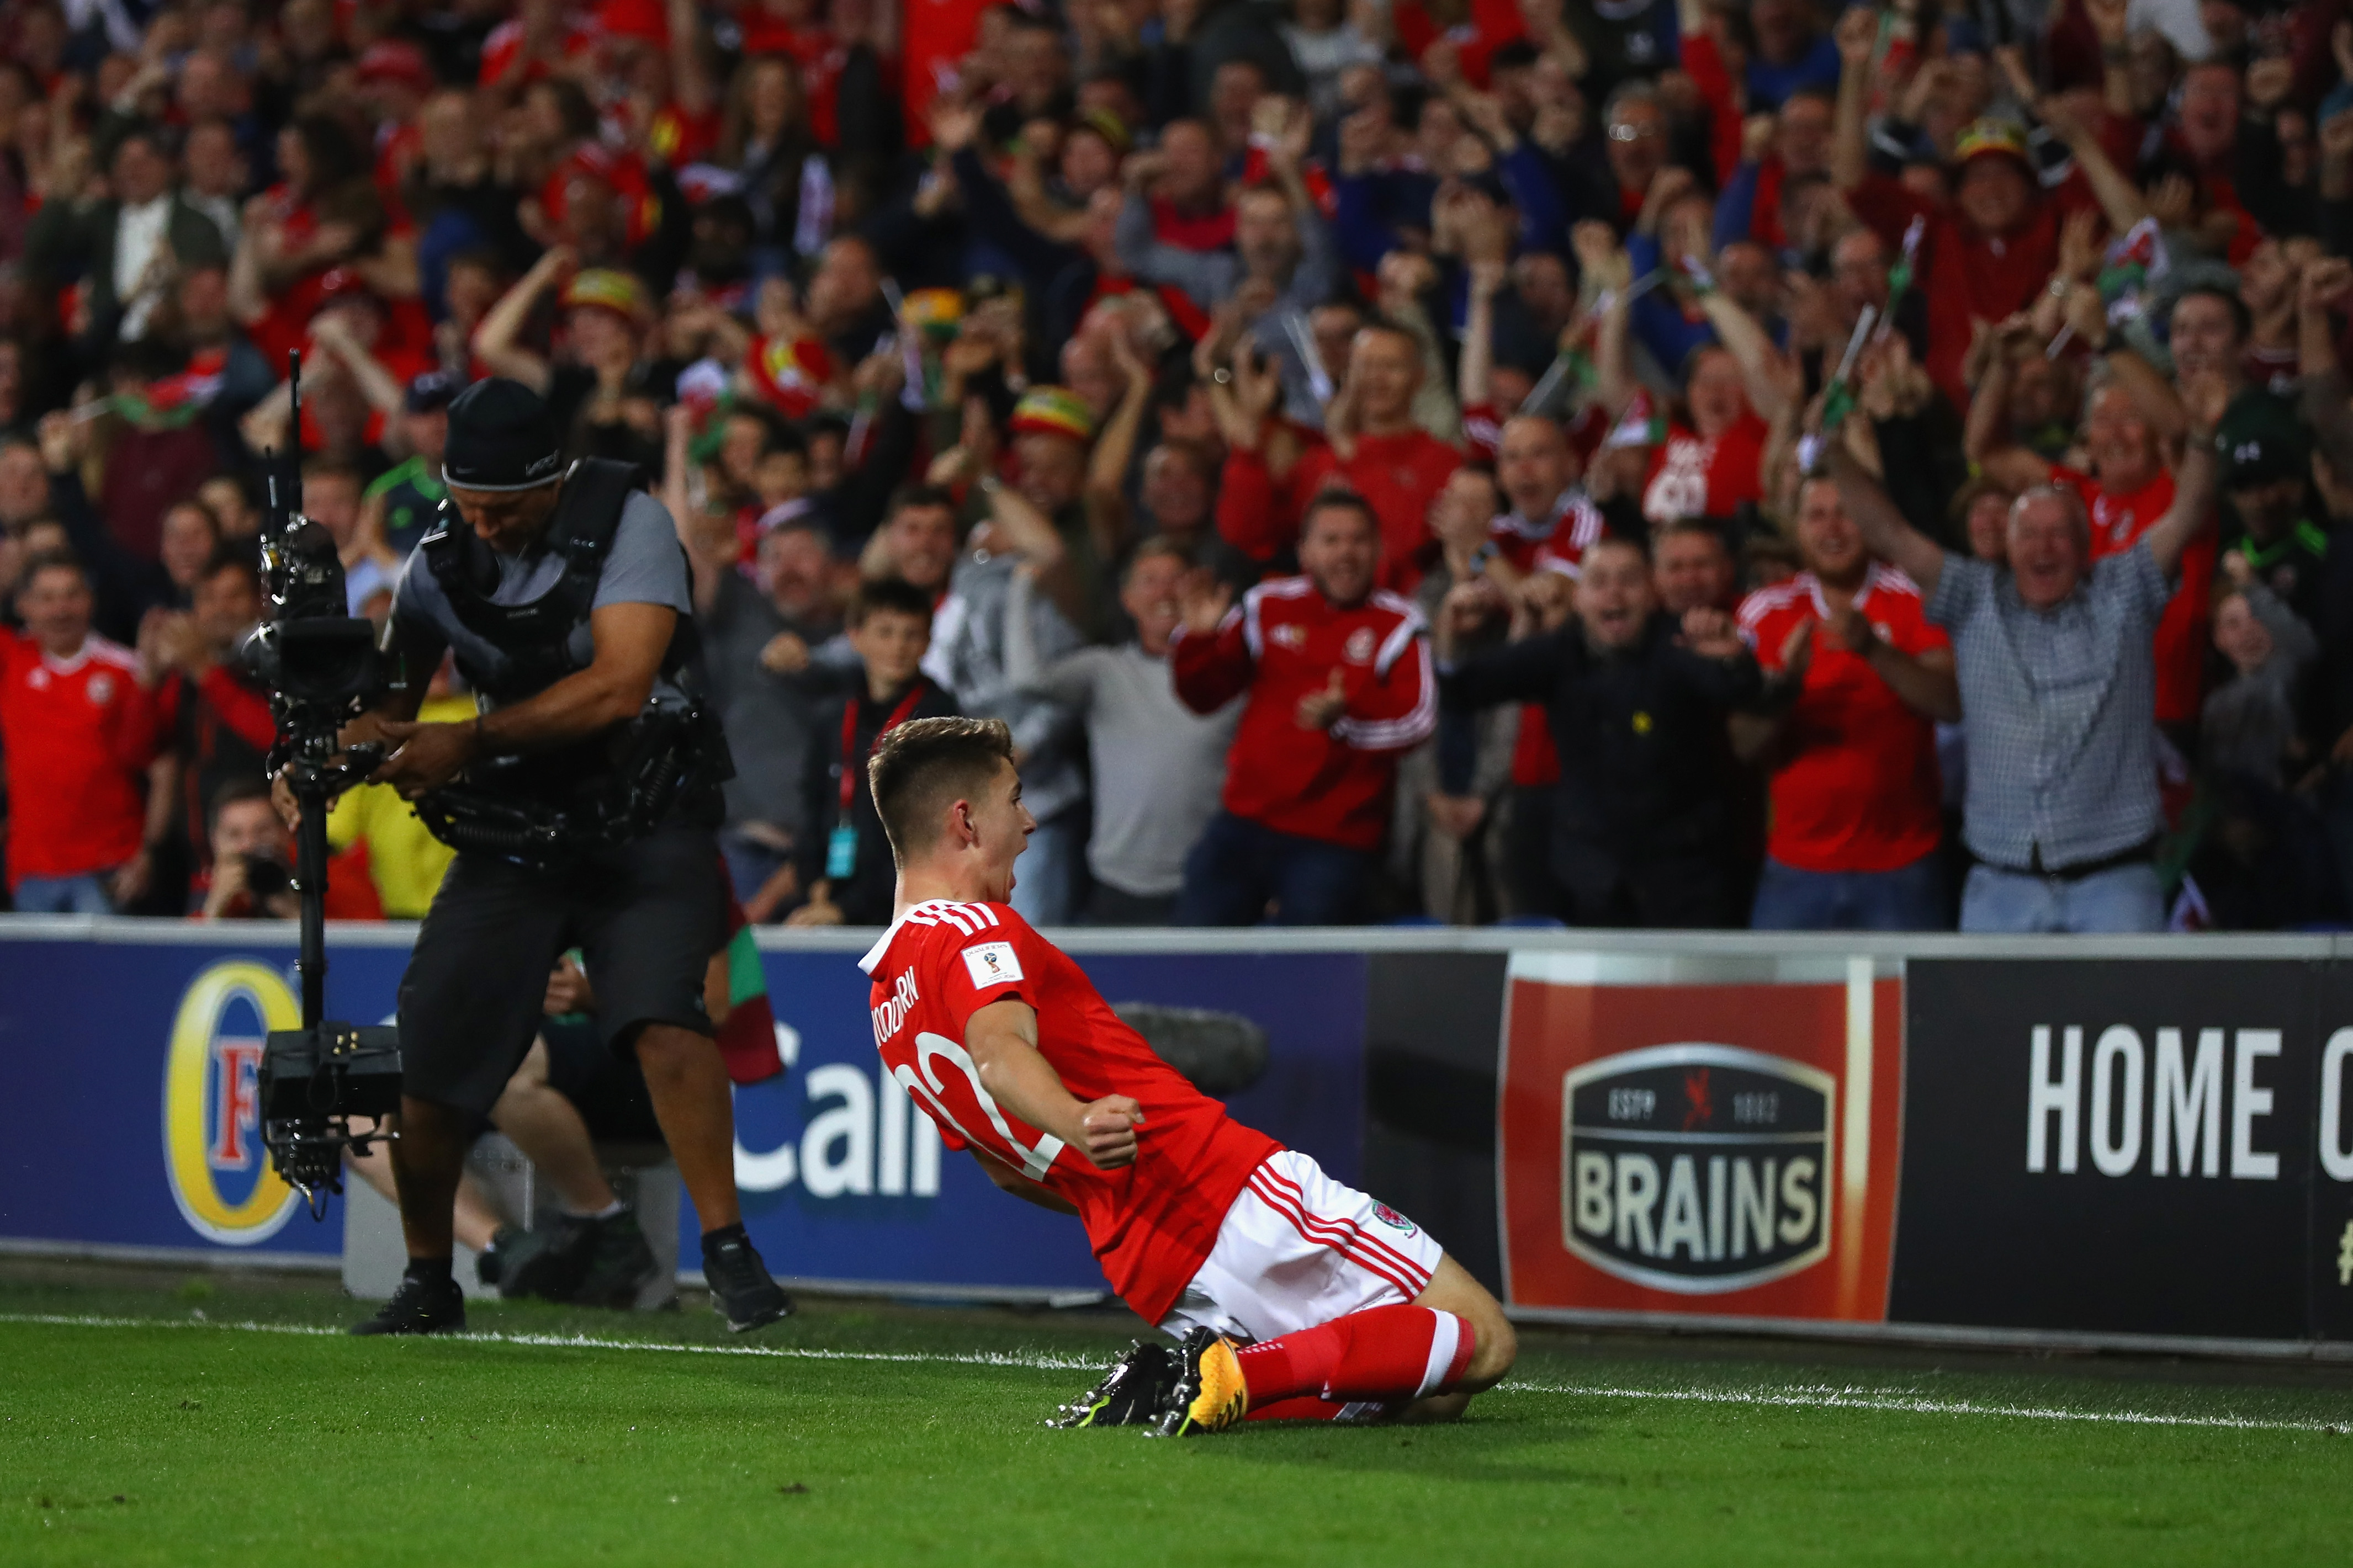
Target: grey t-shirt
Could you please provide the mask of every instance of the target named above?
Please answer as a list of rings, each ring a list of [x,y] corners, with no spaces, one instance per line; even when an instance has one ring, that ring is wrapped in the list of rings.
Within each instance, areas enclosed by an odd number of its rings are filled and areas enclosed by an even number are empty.
[[[1033,632],[1034,618],[1018,613],[1007,616],[1005,675],[1018,689],[1065,706],[1082,716],[1093,773],[1094,812],[1087,858],[1096,879],[1138,898],[1158,898],[1176,893],[1182,885],[1184,859],[1218,808],[1233,737],[1245,700],[1238,697],[1211,715],[1196,714],[1176,693],[1170,661],[1146,654],[1138,644],[1082,647],[1047,665]],[[1035,591],[1027,578],[1014,578],[1009,606],[1018,613],[1032,602]]]
[[[592,601],[592,610],[624,602],[666,605],[687,617],[692,607],[687,560],[667,508],[649,495],[633,491],[627,499]],[[412,552],[401,574],[395,599],[395,620],[406,635],[421,635],[456,649],[468,666],[498,673],[506,664],[506,656],[461,624],[421,550]],[[491,597],[495,604],[514,605],[531,603],[553,589],[564,572],[563,557],[537,542],[514,556],[494,552],[501,580]],[[594,642],[590,627],[584,624],[573,630],[567,644],[575,668],[584,668],[593,660]],[[658,680],[653,693],[659,699],[683,696],[673,684]]]

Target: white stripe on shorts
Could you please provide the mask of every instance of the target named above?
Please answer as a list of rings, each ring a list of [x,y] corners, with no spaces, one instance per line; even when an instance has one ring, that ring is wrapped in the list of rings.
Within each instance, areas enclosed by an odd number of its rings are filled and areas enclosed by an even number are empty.
[[[1175,1336],[1202,1326],[1247,1342],[1265,1341],[1377,1305],[1409,1305],[1426,1287],[1443,1256],[1437,1243],[1409,1220],[1331,1177],[1302,1152],[1283,1149],[1260,1164],[1225,1216],[1213,1248],[1159,1326]],[[1440,1376],[1453,1357],[1451,1349],[1439,1364]]]

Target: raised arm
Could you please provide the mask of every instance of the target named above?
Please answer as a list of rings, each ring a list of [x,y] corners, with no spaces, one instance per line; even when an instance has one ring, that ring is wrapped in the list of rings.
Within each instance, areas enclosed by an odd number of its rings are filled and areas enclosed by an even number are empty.
[[[1699,298],[1699,306],[1723,342],[1740,365],[1750,402],[1757,413],[1768,421],[1778,418],[1790,404],[1786,378],[1776,374],[1782,354],[1753,317],[1726,294],[1714,289]]]
[[[665,0],[670,41],[670,65],[674,95],[681,109],[686,115],[699,117],[708,113],[717,102],[717,94],[706,64],[702,44],[702,33],[696,0]]]
[[[1867,106],[1871,59],[1876,47],[1878,15],[1871,6],[1854,6],[1841,16],[1833,31],[1841,63],[1830,167],[1834,184],[1840,191],[1851,191],[1862,183],[1869,167]]]
[[[1973,466],[2005,488],[2016,492],[2048,481],[2052,465],[2012,440],[2008,425],[2008,402],[2013,373],[2010,351],[2013,342],[2031,341],[2032,328],[2023,316],[2013,316],[1995,329],[1996,342],[1990,345],[1986,372],[1969,404],[1964,437],[1965,456]]]
[[[1864,469],[1841,441],[1828,442],[1828,465],[1849,516],[1854,521],[1870,552],[1910,575],[1926,597],[1933,595],[1943,572],[1944,552],[1926,536],[1911,527],[1883,488]]]
[[[2169,579],[2175,574],[2185,548],[2201,531],[2213,525],[2217,468],[2214,447],[2214,427],[2229,397],[2217,380],[2215,386],[2199,391],[2197,405],[2193,405],[2185,452],[2176,474],[2176,498],[2166,514],[2144,534],[2143,541],[2159,571]]]
[[[2018,47],[2003,47],[1995,51],[1996,59],[2021,104],[2067,147],[2112,226],[2120,235],[2149,214],[2140,190],[2120,173],[2101,147],[2095,133],[2054,96],[2040,93]]]
[[[1113,357],[1126,384],[1122,398],[1099,437],[1091,457],[1083,494],[1083,507],[1098,551],[1105,563],[1117,560],[1123,552],[1131,521],[1125,495],[1125,482],[1155,385],[1151,367],[1135,353],[1124,327],[1110,333]]]
[[[472,347],[494,374],[506,376],[544,395],[553,375],[547,361],[522,345],[522,335],[542,296],[555,287],[575,258],[568,246],[550,248],[493,306],[476,328]]]
[[[1465,322],[1458,358],[1457,397],[1463,414],[1489,405],[1495,297],[1507,279],[1504,263],[1486,258],[1468,262]],[[1497,413],[1508,417],[1508,410]]]
[[[2353,406],[2348,406],[2348,386],[2337,356],[2331,310],[2343,306],[2353,292],[2353,265],[2339,258],[2326,258],[2308,266],[2299,284],[2299,369],[2302,379],[2300,409],[2313,429],[2316,446],[2337,475],[2353,474]]]

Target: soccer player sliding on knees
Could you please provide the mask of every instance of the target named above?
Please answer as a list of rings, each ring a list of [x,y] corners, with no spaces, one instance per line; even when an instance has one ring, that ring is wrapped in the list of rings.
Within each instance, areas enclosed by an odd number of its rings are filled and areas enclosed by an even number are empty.
[[[1001,721],[921,720],[892,729],[869,764],[873,797],[892,847],[898,872],[894,923],[865,958],[877,1044],[886,1068],[955,1147],[968,1148],[998,1187],[1036,1205],[1078,1216],[1114,1291],[1177,1344],[1136,1343],[1086,1395],[1058,1412],[1059,1426],[1143,1425],[1162,1436],[1226,1429],[1245,1419],[1450,1419],[1510,1370],[1515,1338],[1496,1300],[1408,1218],[1325,1175],[1312,1159],[1237,1122],[1161,1059],[1111,1010],[1075,963],[1034,931],[1007,903],[1033,820],[1023,805],[1009,731]]]

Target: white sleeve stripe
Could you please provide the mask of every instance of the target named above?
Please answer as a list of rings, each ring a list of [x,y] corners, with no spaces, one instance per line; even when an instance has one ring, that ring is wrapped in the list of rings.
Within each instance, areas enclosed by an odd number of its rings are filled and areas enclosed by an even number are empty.
[[[1460,1344],[1461,1320],[1453,1313],[1431,1309],[1434,1321],[1432,1340],[1424,1374],[1415,1394],[1416,1398],[1425,1397],[1440,1391]]]
[[[1386,679],[1391,668],[1419,629],[1413,620],[1402,620],[1381,643],[1373,668],[1377,678]]]
[[[1359,749],[1378,750],[1400,749],[1427,738],[1434,731],[1437,703],[1435,678],[1427,640],[1416,639],[1421,682],[1415,707],[1406,715],[1393,720],[1361,721],[1344,718],[1333,726],[1333,736]]]

